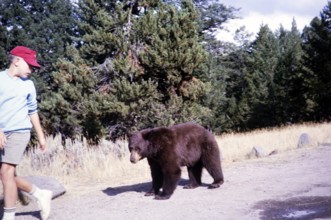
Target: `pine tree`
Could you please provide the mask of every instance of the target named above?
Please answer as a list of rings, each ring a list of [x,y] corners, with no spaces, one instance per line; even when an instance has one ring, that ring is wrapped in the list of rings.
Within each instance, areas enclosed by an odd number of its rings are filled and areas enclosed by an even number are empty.
[[[93,136],[86,133],[83,124],[85,121],[89,112],[84,111],[84,107],[85,103],[90,103],[90,100],[98,101],[92,95],[94,94],[96,82],[92,70],[86,66],[84,59],[83,61],[75,48],[69,47],[68,46],[67,55],[71,59],[59,59],[57,63],[54,64],[57,70],[50,74],[50,93],[48,93],[48,97],[43,100],[40,104],[40,106],[43,110],[44,119],[43,123],[45,128],[49,134],[54,135],[61,134],[63,143],[69,138],[74,139],[85,136],[89,139],[95,140]],[[91,126],[97,126],[95,121],[91,120]],[[94,102],[90,104],[98,104]]]
[[[305,80],[309,86],[310,84],[308,101],[309,101],[314,109],[314,115],[309,114],[309,119],[322,120],[329,120],[331,116],[331,100],[330,96],[331,92],[331,62],[329,58],[331,55],[331,2],[329,1],[320,14],[320,18],[316,17],[311,21],[310,25],[304,29],[303,39],[304,41],[304,49],[307,54],[305,61],[305,63],[308,68],[305,72]]]
[[[247,127],[247,117],[249,111],[248,107],[245,103],[243,98],[245,91],[246,93],[247,85],[246,79],[247,69],[246,64],[248,55],[247,54],[248,49],[251,44],[243,44],[232,52],[224,56],[221,63],[226,73],[225,82],[221,83],[225,87],[225,91],[223,93],[227,100],[225,105],[221,110],[226,117],[224,118],[223,125],[227,131],[232,130],[238,131],[241,130],[245,130]]]
[[[37,73],[33,74],[32,79],[35,83],[38,91],[38,95],[41,120],[43,125],[47,128],[49,128],[48,117],[56,117],[46,110],[51,107],[44,104],[50,102],[49,98],[56,95],[51,89],[55,86],[51,84],[50,74],[54,69],[54,65],[58,58],[62,58],[65,56],[66,46],[72,44],[76,25],[75,18],[73,14],[72,5],[70,0],[53,0],[49,1],[43,0],[28,0],[24,1],[14,0],[2,0],[0,3],[0,39],[0,47],[4,48],[0,52],[0,65],[6,65],[1,68],[6,68],[8,64],[6,56],[11,49],[18,45],[24,45],[37,51],[37,60],[43,66]],[[46,129],[46,133],[50,134],[54,134],[53,130]],[[62,122],[59,119],[54,126]]]
[[[240,10],[231,6],[227,6],[222,3],[216,2],[218,1],[202,0],[194,0],[194,3],[201,15],[200,29],[202,33],[206,34],[206,38],[208,39],[213,38],[215,37],[215,33],[221,29],[223,29],[224,24],[229,20],[237,18],[236,13]]]
[[[0,69],[4,69],[8,67],[9,63],[7,56],[7,48],[9,47],[8,45],[6,33],[6,29],[2,24],[0,21]]]
[[[199,66],[204,60],[204,48],[199,44],[198,31],[198,16],[192,3],[185,1],[180,9],[160,1],[121,1],[123,2],[83,0],[78,3],[77,14],[80,22],[78,32],[82,34],[77,46],[77,50],[68,55],[68,59],[61,60],[57,65],[58,70],[52,74],[53,90],[56,94],[44,107],[48,106],[50,119],[48,124],[54,133],[59,132],[63,134],[65,138],[74,138],[78,135],[86,136],[93,144],[108,133],[112,139],[120,137],[130,130],[161,125],[167,125],[186,120],[197,119],[206,110],[196,102],[204,92],[204,85],[195,74],[199,72]],[[52,118],[51,114],[57,106],[62,106],[61,112],[56,112]]]
[[[236,115],[233,111],[235,103],[232,98],[226,96],[227,92],[226,91],[230,77],[231,71],[237,71],[231,68],[229,54],[240,48],[232,43],[221,41],[215,38],[218,31],[224,28],[224,24],[228,21],[236,18],[236,14],[238,10],[232,7],[228,7],[221,3],[213,1],[203,0],[197,0],[193,2],[198,10],[199,10],[201,18],[199,24],[200,27],[199,32],[200,36],[203,40],[203,44],[208,53],[201,70],[200,79],[207,84],[207,93],[202,99],[203,105],[210,109],[209,115],[203,117],[203,123],[215,132],[219,133],[233,129],[235,123],[230,114]]]
[[[302,47],[301,35],[297,28],[295,20],[293,20],[291,31],[287,31],[281,27],[276,35],[279,42],[279,62],[275,72],[274,81],[275,88],[273,94],[274,100],[269,104],[271,108],[273,108],[275,113],[274,120],[277,125],[288,123],[293,123],[302,121],[304,118],[306,113],[310,111],[306,101],[307,94],[304,77],[303,76],[303,59],[304,53]]]
[[[149,11],[145,16],[140,19],[140,23],[137,25],[138,29],[138,35],[142,35],[143,39],[149,39],[145,43],[145,52],[140,55],[140,64],[145,70],[143,77],[145,79],[150,78],[157,82],[159,93],[163,94],[163,102],[169,110],[175,108],[177,112],[172,116],[170,121],[179,122],[194,120],[200,121],[199,117],[205,112],[205,108],[198,103],[199,98],[205,94],[206,88],[204,84],[201,80],[200,67],[204,61],[206,53],[199,40],[199,15],[191,1],[183,1],[180,9],[168,4],[161,4],[158,12]],[[176,102],[176,107],[172,104],[174,100],[180,100]]]
[[[274,87],[273,81],[278,62],[278,56],[279,58],[277,40],[273,32],[272,33],[267,25],[260,26],[261,27],[256,40],[252,44],[245,59],[244,80],[242,91],[242,97],[241,97],[238,105],[243,113],[242,117],[244,121],[242,122],[249,128],[255,128],[273,125],[274,121],[270,120],[270,116],[274,117],[274,110],[269,108],[270,99],[275,98],[270,96]]]
[[[0,22],[3,30],[1,32],[6,40],[3,48],[7,51],[18,45],[24,45],[38,51],[38,60],[43,66],[42,72],[44,73],[50,70],[52,64],[56,62],[57,58],[63,57],[66,44],[71,44],[74,33],[75,22],[72,12],[71,4],[69,0],[54,0],[50,1],[42,0],[28,0],[24,1],[12,0],[4,0],[0,2]]]

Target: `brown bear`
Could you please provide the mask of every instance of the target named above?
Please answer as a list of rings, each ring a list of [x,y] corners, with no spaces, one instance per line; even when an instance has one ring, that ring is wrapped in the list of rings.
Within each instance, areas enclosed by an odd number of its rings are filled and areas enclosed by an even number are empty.
[[[212,133],[201,126],[194,123],[184,123],[168,127],[160,127],[142,130],[136,133],[129,135],[129,151],[131,152],[130,159],[131,163],[136,163],[143,158],[147,158],[151,170],[152,182],[152,190],[144,195],[148,196],[155,195],[155,199],[169,199],[173,193],[181,176],[181,166],[187,166],[190,183],[183,188],[190,189],[195,188],[201,185],[201,177],[204,166],[214,180],[208,188],[218,188],[224,181],[223,174],[221,166],[220,153],[218,145]]]

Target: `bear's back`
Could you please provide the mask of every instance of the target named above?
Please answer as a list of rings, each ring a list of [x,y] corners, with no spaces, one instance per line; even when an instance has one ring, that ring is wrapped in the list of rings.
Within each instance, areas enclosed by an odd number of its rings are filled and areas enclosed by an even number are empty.
[[[190,122],[186,123],[184,123],[175,125],[169,128],[173,131],[174,131],[177,136],[199,136],[197,137],[208,135],[210,132],[203,127],[197,124]]]
[[[195,147],[200,147],[204,146],[213,147],[217,144],[213,135],[213,134],[206,129],[200,125],[190,122],[186,123],[184,123],[173,126],[169,128],[175,133],[176,139],[181,141],[182,143],[179,144],[184,145],[198,145]]]

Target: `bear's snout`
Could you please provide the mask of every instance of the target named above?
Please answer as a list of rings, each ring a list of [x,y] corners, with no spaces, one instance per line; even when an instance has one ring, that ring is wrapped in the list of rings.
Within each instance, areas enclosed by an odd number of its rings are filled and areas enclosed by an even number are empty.
[[[142,158],[140,154],[139,153],[135,151],[131,151],[130,160],[130,162],[135,164],[136,163]]]

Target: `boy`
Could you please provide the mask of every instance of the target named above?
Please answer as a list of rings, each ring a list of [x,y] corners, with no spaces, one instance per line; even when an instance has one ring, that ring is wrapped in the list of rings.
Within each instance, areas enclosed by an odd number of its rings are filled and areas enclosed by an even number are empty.
[[[36,52],[24,46],[18,46],[10,51],[10,65],[8,69],[0,72],[0,167],[0,175],[3,186],[4,202],[4,211],[3,220],[15,220],[15,214],[18,189],[29,193],[36,198],[41,210],[40,214],[43,220],[48,218],[50,211],[50,205],[52,197],[52,192],[48,190],[43,190],[30,183],[21,177],[16,176],[16,167],[20,162],[26,147],[30,139],[30,131],[33,125],[36,132],[39,144],[42,151],[46,151],[46,140],[40,122],[37,110],[36,91],[33,82],[28,79],[34,68],[41,68],[37,62],[36,57]]]

